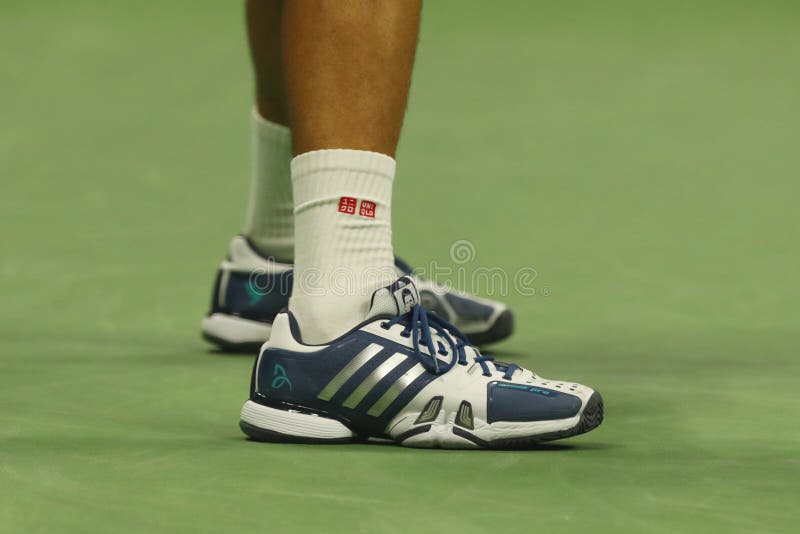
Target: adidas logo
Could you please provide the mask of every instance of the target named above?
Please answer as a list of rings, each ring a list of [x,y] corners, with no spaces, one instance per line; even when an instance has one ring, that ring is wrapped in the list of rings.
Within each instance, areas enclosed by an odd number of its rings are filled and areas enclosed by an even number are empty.
[[[395,353],[386,359],[358,384],[355,388],[342,402],[342,406],[355,410],[363,400],[377,385],[383,379],[408,359],[405,354]],[[357,372],[384,349],[380,344],[372,343],[359,352],[322,390],[317,397],[321,400],[330,401]],[[386,388],[382,395],[367,409],[367,414],[374,417],[379,417],[391,404],[412,382],[426,372],[422,364],[416,363]]]

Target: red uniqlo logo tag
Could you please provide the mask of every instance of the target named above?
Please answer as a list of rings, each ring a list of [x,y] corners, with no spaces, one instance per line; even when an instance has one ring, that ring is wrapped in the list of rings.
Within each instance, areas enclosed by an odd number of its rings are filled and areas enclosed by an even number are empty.
[[[338,208],[338,211],[349,214],[355,214],[357,202],[357,199],[352,197],[344,197],[340,197]]]
[[[370,201],[362,200],[360,206],[359,215],[372,218],[375,218],[375,214],[376,204]]]

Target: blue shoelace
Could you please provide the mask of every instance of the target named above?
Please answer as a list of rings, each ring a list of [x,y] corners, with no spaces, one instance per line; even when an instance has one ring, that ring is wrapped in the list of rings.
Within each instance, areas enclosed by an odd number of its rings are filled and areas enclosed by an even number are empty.
[[[396,324],[404,325],[404,330],[400,333],[404,337],[412,337],[415,356],[428,371],[438,375],[448,372],[455,364],[468,365],[467,356],[465,348],[468,344],[467,337],[454,326],[434,313],[429,313],[417,303],[409,312],[381,323],[381,327],[387,330]],[[476,347],[472,347],[475,352],[474,361],[481,366],[484,376],[491,377],[492,373],[487,362],[492,362],[498,370],[505,368],[503,379],[511,379],[514,373],[519,367],[514,364],[502,364],[495,362],[493,357],[482,355]],[[434,348],[431,329],[441,338],[445,340],[450,350],[439,340]],[[450,361],[443,365],[436,355],[451,356]],[[420,345],[428,347],[430,356],[423,353],[420,349]]]

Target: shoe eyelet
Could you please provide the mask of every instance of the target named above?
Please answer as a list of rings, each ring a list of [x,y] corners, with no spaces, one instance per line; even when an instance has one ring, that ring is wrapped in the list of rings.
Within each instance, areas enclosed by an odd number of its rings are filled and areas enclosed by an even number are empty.
[[[388,330],[389,329],[388,322],[385,321],[380,323],[380,327],[386,330]]]
[[[490,373],[483,373],[482,372],[483,376],[488,377],[492,377],[492,374]]]
[[[410,337],[410,333],[405,332],[401,332],[400,335],[405,338],[409,338]]]

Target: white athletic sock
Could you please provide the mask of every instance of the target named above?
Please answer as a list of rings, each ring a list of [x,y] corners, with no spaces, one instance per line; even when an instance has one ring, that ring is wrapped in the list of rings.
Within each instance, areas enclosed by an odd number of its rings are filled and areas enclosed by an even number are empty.
[[[339,336],[366,318],[372,294],[376,290],[393,282],[397,276],[395,271],[391,238],[391,197],[395,166],[394,158],[381,154],[367,151],[337,149],[313,151],[299,155],[291,161],[291,170],[294,195],[295,233],[295,270],[293,290],[288,307],[299,322],[302,338],[305,343],[324,343]]]
[[[290,163],[292,156],[290,128],[265,120],[254,108],[252,116],[252,177],[244,233],[263,255],[289,261],[293,260],[294,250],[294,222]]]

